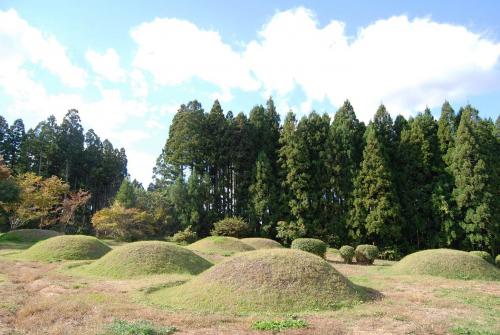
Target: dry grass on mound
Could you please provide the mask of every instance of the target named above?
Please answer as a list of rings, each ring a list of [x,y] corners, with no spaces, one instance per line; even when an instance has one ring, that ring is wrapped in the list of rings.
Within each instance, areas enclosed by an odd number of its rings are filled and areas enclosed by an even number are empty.
[[[265,238],[242,238],[241,241],[253,247],[258,250],[259,249],[283,248],[283,246],[278,242],[271,239]]]
[[[457,279],[470,280],[474,279],[481,280],[500,280],[500,270],[496,268],[483,259],[463,251],[448,249],[431,249],[414,253],[407,256],[393,266],[390,271],[397,274],[414,275],[424,275],[437,276],[452,279]]]
[[[88,260],[100,258],[109,251],[111,250],[108,246],[96,238],[91,236],[79,235],[62,235],[38,242],[28,249],[14,256],[17,258],[36,261],[50,261],[73,260]]]
[[[103,277],[118,278],[130,278],[158,274],[167,274],[171,273],[188,274],[197,274],[209,268],[212,264],[191,251],[172,243],[157,241],[142,241],[127,244],[116,248],[100,259],[90,265],[81,267],[80,269],[75,268],[75,271]]]
[[[267,312],[271,313],[311,311],[316,310],[330,310],[355,304],[361,301],[363,297],[362,290],[357,288],[327,262],[319,257],[303,251],[286,249],[265,249],[238,254],[204,272],[185,284],[176,287],[160,290],[151,294],[150,298],[153,302],[170,308],[189,309],[209,311],[250,312]]]
[[[229,256],[235,253],[240,252],[255,250],[255,248],[247,244],[236,238],[223,236],[210,236],[198,241],[191,244],[187,247],[188,249],[201,252],[207,254],[214,254],[218,255]]]
[[[17,230],[13,230],[5,233],[0,236],[0,242],[9,242],[28,243],[32,243],[37,242],[53,237],[61,235],[61,233],[52,230],[38,229],[19,229]]]

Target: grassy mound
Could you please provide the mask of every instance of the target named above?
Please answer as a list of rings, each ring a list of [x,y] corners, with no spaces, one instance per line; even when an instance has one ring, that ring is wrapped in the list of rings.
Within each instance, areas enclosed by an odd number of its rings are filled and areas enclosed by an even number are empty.
[[[117,278],[129,278],[157,274],[168,274],[172,273],[187,274],[197,274],[209,268],[212,264],[191,251],[172,243],[157,241],[142,241],[127,244],[116,248],[100,259],[84,268],[83,271],[89,274],[106,277]]]
[[[228,256],[238,252],[248,251],[256,249],[248,244],[247,244],[236,238],[223,236],[210,236],[191,244],[186,248],[208,254],[216,254]]]
[[[39,261],[79,260],[83,260],[96,259],[101,257],[112,249],[111,248],[96,238],[91,236],[77,235],[62,235],[38,242],[28,249],[19,254],[20,258]]]
[[[449,249],[430,249],[411,254],[405,257],[392,267],[391,271],[395,273],[413,275],[413,274],[437,276],[452,279],[460,279],[469,280],[473,279],[486,280],[500,280],[500,271],[483,259],[467,252]]]
[[[11,242],[28,243],[32,243],[37,242],[53,237],[61,235],[61,233],[54,231],[50,230],[38,229],[20,229],[18,230],[13,230],[3,234],[0,237],[0,242]]]
[[[279,248],[283,248],[283,246],[278,242],[271,239],[265,238],[245,238],[241,239],[241,241],[257,249],[266,249]]]
[[[275,248],[245,252],[234,256],[214,266],[188,282],[179,286],[160,290],[152,293],[150,297],[152,302],[171,308],[190,309],[205,311],[252,312],[262,313],[269,312],[293,312],[335,309],[342,306],[347,306],[361,300],[361,295],[348,280],[333,268],[329,263],[317,256],[300,250],[282,249]]]

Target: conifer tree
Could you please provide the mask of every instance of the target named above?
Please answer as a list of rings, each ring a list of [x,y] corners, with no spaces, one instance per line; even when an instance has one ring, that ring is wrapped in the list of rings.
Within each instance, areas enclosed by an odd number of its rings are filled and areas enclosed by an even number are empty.
[[[23,142],[25,138],[25,127],[22,119],[16,119],[9,129],[7,133],[7,137],[5,143],[4,141],[5,153],[4,160],[6,164],[10,169],[10,170],[15,172],[18,171],[18,163]]]
[[[455,145],[452,153],[450,170],[452,171],[455,183],[453,191],[453,197],[458,207],[460,223],[465,232],[466,240],[463,247],[494,250],[499,247],[493,244],[497,238],[498,230],[494,210],[494,196],[489,185],[493,182],[491,172],[492,167],[487,165],[489,160],[482,154],[481,143],[478,134],[478,112],[469,105],[462,110],[460,121],[455,140]]]
[[[122,207],[127,208],[131,208],[136,207],[137,197],[134,186],[131,181],[127,178],[125,178],[121,184],[117,194],[116,193],[115,201],[119,203]]]
[[[424,113],[418,115],[410,124],[410,128],[402,132],[399,148],[401,183],[400,197],[401,205],[405,218],[403,233],[410,247],[414,246],[418,249],[425,247],[435,247],[440,244],[438,238],[441,228],[433,206],[433,194],[439,176],[444,169],[444,164],[442,163],[437,135],[437,125],[428,107]]]
[[[203,236],[208,234],[211,228],[210,223],[216,221],[219,216],[219,213],[214,211],[207,213],[206,208],[208,209],[213,199],[210,195],[211,182],[209,174],[202,175],[200,176],[195,170],[193,173],[189,176],[187,184],[187,202],[188,200],[187,209],[188,221],[183,223],[184,227],[192,226],[192,229]]]
[[[4,117],[0,115],[0,154],[3,158],[7,157],[8,151],[7,147],[9,131],[9,126],[7,121]]]
[[[398,144],[399,143],[401,139],[401,135],[403,131],[404,130],[409,128],[409,124],[407,120],[402,115],[398,115],[394,121],[394,132],[395,140]]]
[[[449,151],[453,146],[455,133],[456,132],[455,123],[456,121],[455,112],[447,100],[443,105],[441,110],[441,114],[440,118],[438,122],[438,134],[439,146],[441,154],[446,163],[447,159],[448,160],[447,156]]]
[[[336,226],[334,230],[340,238],[346,238],[345,224],[350,206],[352,205],[352,195],[354,179],[358,171],[362,157],[363,149],[363,144],[364,124],[360,123],[356,117],[353,107],[347,99],[343,105],[337,112],[334,117],[331,127],[331,173],[331,185],[333,192],[333,206],[335,215],[334,220]]]
[[[210,111],[207,115],[204,123],[206,148],[205,151],[207,170],[211,180],[211,190],[213,209],[214,219],[218,220],[224,217],[225,213],[223,204],[224,190],[224,176],[225,168],[228,164],[226,155],[225,134],[227,130],[227,125],[223,111],[218,100],[216,100],[213,105]]]
[[[273,227],[275,223],[270,220],[272,216],[272,210],[276,203],[276,191],[274,187],[274,183],[271,164],[264,151],[261,151],[258,156],[255,166],[254,181],[250,188],[252,211],[256,219],[256,225],[255,229],[257,234],[261,233],[267,236],[274,235]]]
[[[368,126],[366,133],[366,145],[363,152],[363,158],[359,172],[355,180],[353,195],[354,199],[348,222],[351,237],[355,240],[361,242],[375,243],[381,246],[390,246],[398,244],[401,232],[401,216],[400,207],[395,190],[387,153],[383,143],[377,135],[377,126],[373,123]]]
[[[290,187],[291,181],[288,180],[289,163],[291,162],[290,158],[294,151],[295,140],[294,139],[297,122],[295,114],[290,111],[286,115],[280,136],[279,141],[280,148],[278,154],[278,161],[280,172],[279,178],[280,180],[279,189],[281,189],[280,196],[280,202],[283,206],[279,220],[289,221],[292,219],[290,209],[290,202],[292,198]]]
[[[373,119],[373,126],[377,135],[379,140],[391,158],[393,157],[393,148],[396,136],[393,121],[389,113],[383,104],[379,106]]]
[[[313,112],[307,117],[303,117],[298,124],[290,143],[286,144],[283,152],[286,152],[286,161],[287,173],[286,182],[289,189],[291,198],[289,203],[293,221],[300,225],[304,225],[308,234],[328,239],[333,235],[332,218],[332,195],[330,183],[330,176],[328,160],[328,156],[331,150],[329,138],[330,122],[328,115],[321,116]]]

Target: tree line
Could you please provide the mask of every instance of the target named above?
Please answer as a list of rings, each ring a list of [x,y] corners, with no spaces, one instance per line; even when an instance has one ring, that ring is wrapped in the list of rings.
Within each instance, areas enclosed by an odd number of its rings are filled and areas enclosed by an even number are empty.
[[[0,155],[3,159],[3,165],[5,180],[12,174],[24,199],[17,199],[17,214],[2,207],[1,213],[0,228],[6,229],[10,221],[23,211],[26,225],[46,225],[39,222],[54,214],[57,208],[61,209],[66,206],[65,214],[72,212],[76,203],[85,203],[84,216],[77,229],[91,232],[90,219],[91,215],[112,202],[123,180],[127,175],[127,157],[124,149],[115,148],[109,140],[102,141],[92,128],[84,132],[78,110],[70,109],[59,125],[54,115],[41,122],[33,128],[26,130],[22,119],[17,119],[10,126],[4,117],[0,116]],[[0,190],[5,193],[12,183],[1,185]],[[46,213],[40,208],[46,206]],[[70,219],[62,218],[65,222]]]
[[[400,115],[393,120],[384,106],[380,106],[368,124],[359,121],[351,104],[347,100],[333,116],[313,112],[299,119],[290,111],[282,122],[271,97],[264,106],[256,105],[249,114],[224,112],[218,100],[207,113],[197,100],[181,105],[173,119],[165,145],[153,171],[153,181],[147,189],[127,176],[125,150],[115,148],[108,140],[102,142],[92,129],[84,133],[77,110],[70,110],[59,125],[53,116],[25,132],[22,120],[16,120],[11,126],[0,116],[0,154],[6,160],[0,175],[0,205],[4,216],[31,215],[33,226],[43,222],[67,226],[68,222],[81,221],[78,231],[127,240],[164,237],[181,231],[185,235],[203,237],[211,233],[214,223],[227,217],[239,217],[249,223],[253,235],[280,239],[286,243],[303,236],[320,238],[334,247],[349,244],[372,244],[402,254],[425,248],[446,247],[469,250],[487,250],[495,255],[500,245],[500,120],[482,119],[474,107],[467,105],[455,112],[448,102],[443,103],[440,117],[436,120],[428,109],[408,119]],[[16,211],[7,212],[4,205],[16,198],[10,173],[14,175],[16,183],[26,190],[23,205],[15,205]]]
[[[448,102],[443,103],[440,119],[436,120],[428,109],[408,119],[400,115],[393,119],[382,104],[367,125],[358,120],[351,104],[347,100],[332,117],[313,112],[299,120],[293,112],[289,112],[282,123],[271,98],[264,105],[255,106],[247,117],[243,112],[235,116],[231,111],[225,113],[217,100],[207,113],[196,100],[181,106],[172,121],[166,143],[154,169],[154,180],[147,192],[161,195],[168,212],[168,225],[172,231],[190,227],[201,236],[209,234],[214,222],[229,216],[242,217],[251,224],[255,235],[272,237],[291,235],[317,237],[335,246],[350,243],[373,243],[405,253],[424,248],[445,247],[488,250],[497,255],[500,244],[500,120],[482,119],[475,108],[468,105],[455,112]]]

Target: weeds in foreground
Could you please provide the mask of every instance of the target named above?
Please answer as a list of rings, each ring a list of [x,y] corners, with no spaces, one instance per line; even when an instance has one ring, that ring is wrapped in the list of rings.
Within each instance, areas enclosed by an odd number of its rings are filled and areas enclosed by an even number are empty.
[[[292,319],[280,320],[267,320],[257,321],[253,323],[251,328],[255,330],[268,331],[273,331],[277,332],[289,329],[298,329],[305,328],[309,325],[305,320],[290,318]]]
[[[494,335],[498,333],[492,331],[474,328],[465,327],[457,326],[458,327],[454,327],[451,329],[451,333],[455,335]]]
[[[177,329],[173,326],[165,327],[155,327],[151,322],[142,320],[130,322],[123,320],[115,320],[106,328],[106,331],[100,335],[169,335],[174,333]]]

